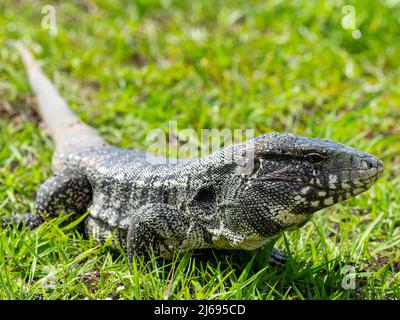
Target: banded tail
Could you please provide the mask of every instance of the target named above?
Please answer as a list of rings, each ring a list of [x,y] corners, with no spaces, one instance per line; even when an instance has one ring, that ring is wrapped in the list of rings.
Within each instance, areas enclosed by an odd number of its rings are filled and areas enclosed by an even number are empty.
[[[45,123],[49,130],[50,134],[56,145],[56,151],[53,156],[53,168],[56,169],[59,165],[57,159],[58,155],[72,149],[95,146],[103,146],[107,145],[103,138],[98,135],[94,129],[80,120],[68,106],[64,99],[60,95],[57,90],[41,69],[27,48],[20,41],[11,41],[10,45],[14,46],[19,52],[24,63],[29,79],[30,85],[38,101],[38,113]]]

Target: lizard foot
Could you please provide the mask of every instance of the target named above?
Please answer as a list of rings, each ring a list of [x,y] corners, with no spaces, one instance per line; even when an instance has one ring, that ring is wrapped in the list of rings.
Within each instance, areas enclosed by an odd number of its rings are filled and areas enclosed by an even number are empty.
[[[273,266],[283,266],[285,265],[287,260],[286,256],[283,251],[273,248],[269,259],[269,263]]]
[[[139,255],[147,257],[151,251],[157,256],[170,259],[171,255],[171,248],[179,249],[191,249],[190,245],[196,242],[200,236],[198,230],[194,230],[189,234],[190,225],[188,219],[178,211],[175,207],[164,204],[149,204],[138,209],[137,213],[133,217],[127,235],[127,247],[128,259],[131,263],[134,255]]]

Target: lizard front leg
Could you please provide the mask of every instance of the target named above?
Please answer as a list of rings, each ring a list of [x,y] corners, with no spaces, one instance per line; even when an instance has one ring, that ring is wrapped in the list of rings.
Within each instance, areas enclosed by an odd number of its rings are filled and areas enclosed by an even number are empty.
[[[175,207],[165,204],[148,204],[138,210],[132,219],[127,236],[127,250],[129,261],[131,261],[134,255],[147,255],[151,249],[155,254],[166,258],[170,258],[173,250],[183,252],[194,248],[200,244],[204,243],[204,233],[202,228],[192,223],[187,216],[178,211]]]

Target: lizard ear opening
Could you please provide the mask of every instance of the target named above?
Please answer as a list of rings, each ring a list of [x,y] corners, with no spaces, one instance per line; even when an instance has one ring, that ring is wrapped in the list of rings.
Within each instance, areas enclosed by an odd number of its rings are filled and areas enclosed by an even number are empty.
[[[216,193],[214,187],[211,185],[204,185],[206,186],[202,186],[197,192],[193,199],[193,201],[194,201],[198,203],[204,203],[210,204],[215,202],[216,200]]]

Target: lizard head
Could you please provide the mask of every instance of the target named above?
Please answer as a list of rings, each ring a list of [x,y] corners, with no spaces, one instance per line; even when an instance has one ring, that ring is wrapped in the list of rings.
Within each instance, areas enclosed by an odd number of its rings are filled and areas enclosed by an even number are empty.
[[[384,167],[382,162],[372,155],[327,139],[309,138],[292,134],[271,133],[259,136],[240,145],[235,152],[239,151],[242,155],[246,154],[246,162],[236,167],[234,173],[226,184],[224,193],[225,215],[236,225],[240,219],[234,217],[235,212],[244,211],[242,223],[247,224],[264,236],[290,229],[295,229],[305,224],[314,212],[359,194],[369,189],[381,175]]]

